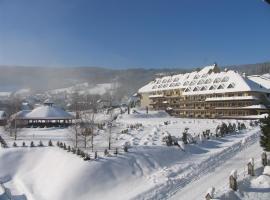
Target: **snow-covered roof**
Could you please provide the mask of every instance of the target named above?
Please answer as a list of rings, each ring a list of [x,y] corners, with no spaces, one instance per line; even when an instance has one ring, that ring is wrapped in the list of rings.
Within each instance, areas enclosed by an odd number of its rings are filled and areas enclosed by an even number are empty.
[[[206,98],[205,102],[206,101],[224,101],[239,100],[257,100],[258,98],[254,96],[234,96],[230,97],[216,97]]]
[[[262,75],[256,75],[248,76],[249,79],[264,87],[268,89],[270,89],[270,74],[266,74]]]
[[[31,110],[33,111],[28,110],[24,110],[17,113],[16,114],[16,118],[19,119],[73,119],[74,117],[74,116],[60,108],[60,107],[44,105],[43,105]]]
[[[0,119],[5,119],[6,118],[6,114],[5,111],[0,110]]]
[[[157,78],[146,85],[139,89],[139,93],[145,93],[165,90],[174,89],[183,89],[183,95],[196,95],[201,94],[224,93],[228,92],[249,91],[256,91],[260,92],[269,93],[270,83],[268,88],[263,86],[243,75],[235,71],[230,70],[228,71],[216,72],[212,70],[217,66],[208,66],[197,72],[195,71],[190,73],[173,75],[174,76],[166,76],[161,78]]]

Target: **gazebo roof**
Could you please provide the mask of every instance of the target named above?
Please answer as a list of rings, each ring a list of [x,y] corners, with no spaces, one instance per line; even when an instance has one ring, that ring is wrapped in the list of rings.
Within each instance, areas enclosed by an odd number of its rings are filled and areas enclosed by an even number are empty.
[[[47,120],[60,119],[74,119],[74,116],[67,112],[61,108],[56,106],[43,105],[36,108],[31,111],[25,111],[23,112],[21,111],[17,113],[17,119],[40,119],[44,120],[49,119]]]

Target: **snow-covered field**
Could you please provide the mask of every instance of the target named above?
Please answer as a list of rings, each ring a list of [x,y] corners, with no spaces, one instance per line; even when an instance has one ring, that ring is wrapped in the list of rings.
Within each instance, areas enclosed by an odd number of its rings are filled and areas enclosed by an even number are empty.
[[[208,140],[198,139],[198,144],[189,144],[182,148],[175,146],[168,147],[162,142],[162,138],[169,133],[177,138],[181,136],[186,127],[191,136],[196,136],[207,129],[214,133],[217,125],[223,123],[234,123],[238,121],[234,120],[186,119],[173,118],[162,112],[153,111],[146,115],[144,110],[135,113],[119,115],[112,128],[113,147],[119,147],[128,142],[131,147],[128,153],[122,152],[118,155],[104,156],[100,151],[98,160],[83,161],[83,159],[58,147],[23,147],[0,149],[0,180],[16,199],[45,200],[64,200],[113,199],[184,199],[203,199],[208,188],[215,185],[218,195],[222,196],[226,191],[228,177],[232,168],[237,168],[241,174],[249,158],[253,156],[259,159],[261,150],[258,144],[259,136],[259,127],[249,127],[249,121],[239,121],[246,124],[247,129],[221,138],[212,137]],[[48,128],[30,129],[19,130],[17,143],[19,147],[24,140],[29,146],[29,142],[34,141],[37,145],[40,140],[46,145],[50,139],[54,142],[59,141],[70,142],[70,133],[69,129]],[[108,130],[102,130],[95,136],[94,145],[97,150],[107,148]],[[13,140],[0,129],[0,134],[12,146]],[[0,192],[0,199],[4,198]]]

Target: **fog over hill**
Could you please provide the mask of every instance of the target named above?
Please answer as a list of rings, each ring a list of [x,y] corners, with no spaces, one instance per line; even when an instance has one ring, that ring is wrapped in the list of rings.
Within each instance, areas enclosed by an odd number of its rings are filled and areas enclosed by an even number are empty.
[[[56,68],[42,67],[0,66],[1,73],[0,74],[0,91],[14,91],[23,88],[30,88],[35,91],[41,91],[59,88],[68,87],[78,83],[87,82],[92,85],[103,83],[109,83],[116,82],[120,83],[122,93],[129,94],[138,91],[136,90],[154,78],[158,74],[163,73],[170,74],[187,72],[199,68],[189,69],[182,69],[178,68],[172,69],[144,69],[140,68],[132,69],[112,69],[97,67],[90,67]],[[234,69],[245,73],[249,75],[254,74],[262,74],[270,72],[270,62],[263,63],[232,66],[224,66],[224,68]]]

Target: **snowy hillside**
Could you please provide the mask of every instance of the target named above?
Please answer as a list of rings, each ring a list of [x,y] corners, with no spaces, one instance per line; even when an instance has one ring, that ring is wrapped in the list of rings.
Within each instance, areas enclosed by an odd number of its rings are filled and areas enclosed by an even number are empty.
[[[51,90],[48,92],[51,94],[59,94],[63,93],[67,94],[71,94],[75,92],[77,92],[80,94],[97,94],[102,95],[111,90],[113,86],[113,84],[111,83],[107,83],[92,85],[87,84],[89,83],[80,83],[82,84],[77,84],[71,87],[57,89]]]
[[[127,113],[119,115],[112,128],[113,148],[110,152],[111,156],[105,156],[103,152],[108,143],[108,131],[105,129],[98,132],[94,140],[95,149],[98,153],[98,159],[93,160],[94,156],[90,149],[86,150],[90,153],[92,160],[86,161],[76,155],[59,148],[55,145],[57,141],[62,141],[68,144],[72,144],[70,140],[70,129],[53,128],[21,129],[18,134],[17,147],[12,147],[13,140],[0,129],[0,134],[8,143],[10,148],[0,150],[0,180],[11,192],[11,196],[37,200],[62,200],[115,199],[119,200],[134,199],[203,199],[207,189],[215,184],[217,190],[223,191],[223,184],[220,180],[227,179],[227,171],[226,167],[231,166],[232,160],[247,160],[250,156],[260,154],[261,150],[258,146],[259,132],[259,127],[249,127],[249,121],[197,119],[182,119],[170,117],[164,112],[153,111],[148,114],[143,111],[138,110],[129,115]],[[229,134],[224,137],[216,138],[213,134],[207,139],[202,137],[201,133],[207,129],[214,133],[217,126],[223,122],[228,123],[240,122],[245,124],[247,129]],[[164,136],[169,134],[176,138],[182,138],[183,132],[188,127],[188,135],[196,140],[198,144],[187,144],[179,143],[181,147],[175,146],[166,146],[163,140]],[[54,147],[29,147],[31,140],[37,145],[41,140],[47,146],[50,139],[54,142]],[[120,148],[127,143],[131,146],[126,154],[123,150],[119,150],[119,156],[113,153],[116,147]],[[106,114],[100,114],[99,118],[106,118]],[[242,162],[238,162],[238,168],[242,167]],[[21,147],[24,140],[27,147]],[[0,199],[4,197],[0,195]]]

